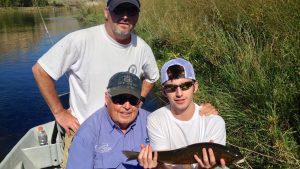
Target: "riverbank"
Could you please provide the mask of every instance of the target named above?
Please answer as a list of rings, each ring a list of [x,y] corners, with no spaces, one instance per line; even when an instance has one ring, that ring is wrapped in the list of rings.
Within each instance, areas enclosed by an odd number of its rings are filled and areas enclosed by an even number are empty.
[[[34,1],[29,0],[25,2],[11,2],[9,1],[5,2],[1,2],[0,0],[0,11],[2,7],[3,8],[16,8],[20,7],[29,8],[36,6],[43,7],[51,7],[49,6],[56,7],[74,7],[74,6],[78,7],[84,5],[84,6],[88,6],[99,5],[99,3],[106,1],[104,0],[46,0],[40,1],[32,0]]]
[[[10,12],[14,11],[29,12],[33,12],[37,11],[37,7],[7,7],[3,8],[3,7],[1,8],[0,6],[0,12]],[[62,7],[64,6],[59,7],[55,6],[46,6],[44,7],[39,7],[40,10],[50,10],[54,8],[69,8],[67,7]]]

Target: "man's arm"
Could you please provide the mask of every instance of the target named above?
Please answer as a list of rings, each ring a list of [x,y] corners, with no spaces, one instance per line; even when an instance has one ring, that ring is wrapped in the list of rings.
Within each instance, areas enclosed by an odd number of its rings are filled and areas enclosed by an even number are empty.
[[[69,129],[73,130],[75,132],[77,131],[80,125],[77,119],[73,116],[69,110],[64,109],[62,104],[59,99],[55,85],[54,81],[41,66],[37,63],[33,66],[32,71],[35,79],[41,93],[44,99],[48,105],[57,122],[63,127],[68,135],[69,135]]]
[[[145,98],[150,92],[154,86],[155,84],[156,83],[151,83],[144,79],[142,83],[142,87],[141,96]]]

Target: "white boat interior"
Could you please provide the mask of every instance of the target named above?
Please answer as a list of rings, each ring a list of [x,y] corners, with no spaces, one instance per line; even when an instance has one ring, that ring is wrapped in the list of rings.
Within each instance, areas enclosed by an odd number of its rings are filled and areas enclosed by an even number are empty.
[[[31,129],[24,135],[0,164],[0,169],[37,169],[53,167],[58,167],[62,161],[63,155],[63,141],[59,133],[58,135],[57,133],[54,144],[52,140],[50,140],[53,133],[56,127],[56,123],[53,121],[42,125],[48,136],[48,145],[40,146],[38,140],[38,126]]]
[[[47,123],[31,128],[18,142],[13,148],[0,163],[0,169],[50,169],[59,168],[63,158],[63,149],[64,143],[62,135],[55,121],[52,121]],[[48,145],[39,146],[38,135],[38,126],[42,126],[46,132],[48,137]],[[60,95],[60,99],[65,109],[69,107],[69,94],[68,93]]]

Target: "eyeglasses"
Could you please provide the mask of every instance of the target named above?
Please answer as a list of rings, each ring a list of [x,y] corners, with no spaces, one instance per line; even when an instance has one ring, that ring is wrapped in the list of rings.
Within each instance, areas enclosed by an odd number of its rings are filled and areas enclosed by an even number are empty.
[[[175,92],[178,87],[180,87],[180,89],[184,91],[190,89],[191,85],[192,87],[194,83],[194,81],[188,81],[190,82],[186,82],[178,85],[168,84],[167,84],[163,86],[163,90],[168,93]]]
[[[131,105],[135,106],[139,104],[140,103],[140,99],[139,99],[136,97],[131,95],[125,94],[120,94],[122,95],[111,96],[111,99],[114,104],[122,105],[128,101]]]
[[[121,15],[134,16],[138,15],[139,11],[139,9],[137,7],[133,6],[125,6],[119,5],[121,6],[116,7],[113,11],[114,14],[119,16]]]

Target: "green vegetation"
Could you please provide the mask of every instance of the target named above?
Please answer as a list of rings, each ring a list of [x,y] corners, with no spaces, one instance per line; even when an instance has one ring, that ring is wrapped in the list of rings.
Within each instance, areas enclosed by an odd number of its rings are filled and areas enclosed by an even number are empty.
[[[225,119],[227,127],[227,145],[236,145],[241,149],[246,158],[246,162],[241,165],[242,168],[300,168],[300,102],[300,92],[299,88],[300,82],[300,12],[299,14],[300,4],[298,0],[282,1],[256,1],[230,0],[226,1],[218,0],[209,1],[199,0],[191,0],[187,1],[181,0],[142,0],[142,11],[136,32],[149,43],[153,50],[160,66],[167,60],[177,57],[182,57],[192,62],[201,85],[196,97],[196,102],[212,102],[218,109],[221,115]],[[83,18],[88,15],[93,24],[102,22],[99,17],[103,12],[103,3],[102,6],[85,9]]]
[[[79,11],[80,9],[79,16],[77,17],[81,24],[85,25],[86,26],[90,26],[101,23],[104,23],[104,10],[106,6],[107,5],[103,2],[105,1],[101,1],[98,5],[78,5]]]
[[[192,62],[201,84],[200,91],[197,96],[196,101],[212,102],[219,110],[227,125],[228,143],[243,147],[242,151],[246,156],[247,162],[244,167],[260,168],[300,168],[299,158],[300,132],[300,123],[299,106],[300,92],[299,88],[300,82],[300,31],[300,21],[299,12],[300,4],[297,0],[287,1],[249,1],[235,0],[223,1],[219,0],[211,1],[193,0],[189,1],[175,0],[153,1],[143,1],[143,8],[137,31],[152,47],[160,65],[167,60],[176,57],[184,57]]]
[[[0,0],[0,7],[30,7],[34,6],[34,4],[38,3],[39,6],[44,6],[48,5],[48,0]]]

